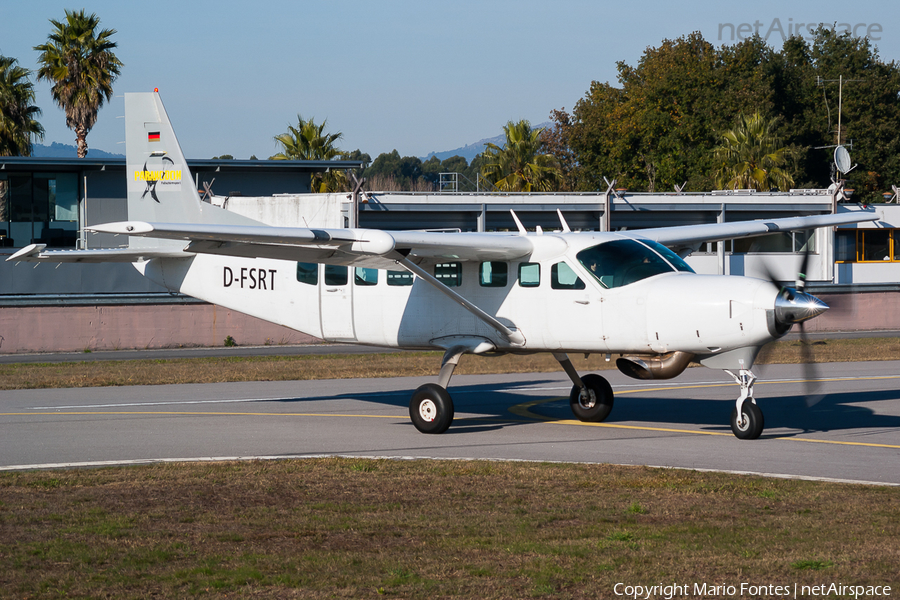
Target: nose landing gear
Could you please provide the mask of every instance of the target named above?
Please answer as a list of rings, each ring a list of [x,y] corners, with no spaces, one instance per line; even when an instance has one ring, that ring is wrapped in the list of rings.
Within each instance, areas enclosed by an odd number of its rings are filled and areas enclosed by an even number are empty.
[[[724,370],[741,386],[741,394],[737,400],[731,416],[731,427],[735,436],[740,439],[758,439],[764,428],[764,419],[763,414],[753,398],[753,385],[757,378],[749,369],[740,369],[738,376],[728,369]]]

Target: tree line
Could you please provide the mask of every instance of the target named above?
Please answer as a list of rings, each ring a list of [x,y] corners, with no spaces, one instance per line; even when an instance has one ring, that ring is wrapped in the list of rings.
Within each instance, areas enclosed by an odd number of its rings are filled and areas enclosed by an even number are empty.
[[[552,112],[553,125],[545,134],[546,147],[556,157],[564,173],[565,188],[576,190],[606,190],[604,178],[617,180],[616,186],[639,191],[672,191],[685,183],[688,191],[709,191],[723,185],[722,172],[743,137],[743,152],[753,150],[762,158],[778,152],[777,165],[760,166],[761,171],[776,168],[790,176],[766,187],[825,188],[835,175],[832,158],[835,144],[852,145],[851,155],[858,167],[846,175],[847,182],[866,202],[880,200],[883,192],[900,183],[900,70],[896,61],[884,62],[867,38],[855,37],[820,26],[811,42],[797,36],[788,38],[777,52],[757,36],[730,46],[714,47],[697,32],[646,50],[635,66],[617,62],[618,86],[595,81],[570,113],[561,108]],[[749,169],[747,163],[736,163],[734,169]]]
[[[349,153],[338,148],[342,133],[326,131],[326,123],[297,116],[297,123],[273,138],[281,149],[270,159],[359,160],[366,166],[356,177],[366,177],[369,189],[400,190],[434,190],[442,172],[458,173],[462,186],[511,191],[605,191],[608,180],[633,191],[666,192],[678,187],[690,191],[753,187],[757,190],[826,187],[837,177],[831,157],[837,144],[850,146],[856,168],[844,176],[859,198],[872,203],[900,179],[900,69],[896,61],[884,62],[868,39],[820,26],[810,42],[799,36],[788,38],[778,52],[756,35],[733,45],[713,46],[697,32],[647,48],[636,65],[617,62],[617,85],[594,81],[570,113],[563,108],[551,111],[552,127],[534,130],[527,121],[507,122],[504,145],[489,144],[471,163],[459,155],[443,160],[401,156],[397,150],[372,157],[358,149]],[[52,82],[52,97],[66,112],[67,125],[77,133],[79,157],[87,152],[86,137],[123,66],[115,55],[114,29],[100,29],[96,15],[66,10],[64,21],[49,20],[54,27],[45,43],[34,48],[41,52],[37,78]],[[29,71],[12,58],[0,56],[0,155],[30,155],[33,141],[43,139]],[[345,172],[333,170],[315,176],[315,191],[347,190],[351,187]]]

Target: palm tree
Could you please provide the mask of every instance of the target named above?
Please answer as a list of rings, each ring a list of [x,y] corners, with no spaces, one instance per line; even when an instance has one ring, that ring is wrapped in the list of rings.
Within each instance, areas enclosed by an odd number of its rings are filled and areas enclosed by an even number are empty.
[[[31,156],[33,148],[33,139],[43,139],[44,129],[36,119],[41,113],[41,109],[33,104],[35,97],[34,87],[29,78],[31,72],[17,65],[16,59],[0,55],[0,156]]]
[[[48,42],[33,49],[40,51],[38,79],[54,83],[51,89],[52,97],[65,112],[67,126],[76,132],[78,155],[82,159],[87,153],[86,136],[96,122],[98,113],[104,102],[112,98],[112,84],[118,76],[123,65],[112,51],[117,45],[110,38],[117,32],[111,28],[96,32],[100,22],[96,14],[86,15],[83,9],[78,12],[66,10],[65,22],[50,20],[56,29],[48,37]]]
[[[774,188],[783,190],[788,189],[794,184],[793,177],[785,168],[793,153],[792,148],[784,147],[774,131],[778,119],[766,120],[758,111],[750,116],[740,115],[737,126],[724,134],[723,143],[715,149],[715,161],[719,166],[715,176],[717,186],[721,189],[755,189],[761,191],[769,191]]]
[[[522,120],[517,123],[510,121],[504,126],[506,142],[503,148],[488,142],[482,156],[484,161],[481,168],[482,175],[498,189],[502,191],[550,191],[562,181],[562,175],[557,161],[552,155],[541,153],[542,147],[540,136],[542,129],[532,129],[528,120]]]
[[[282,151],[269,158],[279,160],[332,160],[345,158],[346,154],[333,145],[342,138],[342,133],[326,134],[324,130],[328,119],[317,125],[313,118],[305,121],[299,113],[297,127],[289,125],[288,132],[278,135],[274,138],[282,147]],[[342,171],[330,170],[325,173],[316,173],[313,178],[312,186],[313,192],[333,192],[344,188],[346,183],[346,174]]]

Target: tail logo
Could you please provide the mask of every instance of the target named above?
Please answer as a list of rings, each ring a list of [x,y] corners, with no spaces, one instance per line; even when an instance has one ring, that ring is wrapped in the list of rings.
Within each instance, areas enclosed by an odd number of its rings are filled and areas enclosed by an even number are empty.
[[[162,158],[162,170],[150,170],[146,161],[141,171],[135,171],[135,181],[144,181],[146,184],[146,188],[141,196],[141,200],[148,195],[156,202],[160,203],[157,193],[157,187],[160,183],[164,184],[180,184],[181,180],[181,170],[170,170],[166,167],[174,166],[174,161],[167,156]]]

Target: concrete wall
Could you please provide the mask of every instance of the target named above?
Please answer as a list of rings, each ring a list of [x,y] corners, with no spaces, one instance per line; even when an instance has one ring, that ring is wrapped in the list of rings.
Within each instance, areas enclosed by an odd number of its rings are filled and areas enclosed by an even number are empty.
[[[39,352],[158,348],[207,346],[223,346],[226,337],[230,336],[240,345],[254,345],[305,344],[319,341],[311,336],[213,305],[205,304],[169,305],[10,307],[0,307],[0,353],[16,353]]]
[[[0,353],[100,350],[208,346],[223,346],[225,338],[230,335],[240,345],[255,345],[304,344],[319,341],[310,336],[220,307],[206,304],[181,305],[76,306],[58,307],[0,307]],[[819,295],[833,309],[806,324],[807,332],[870,330],[900,330],[900,292],[865,292],[861,293],[823,294]]]

